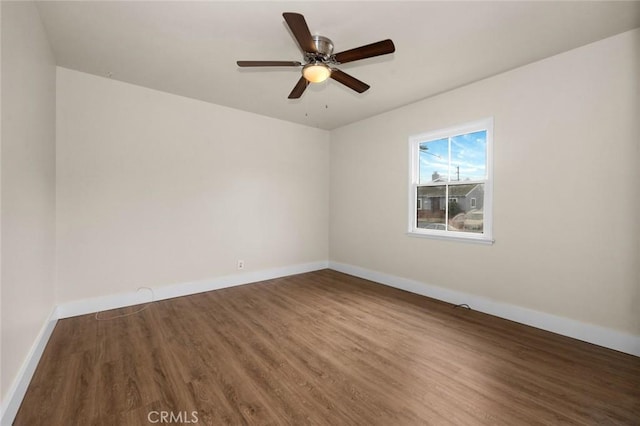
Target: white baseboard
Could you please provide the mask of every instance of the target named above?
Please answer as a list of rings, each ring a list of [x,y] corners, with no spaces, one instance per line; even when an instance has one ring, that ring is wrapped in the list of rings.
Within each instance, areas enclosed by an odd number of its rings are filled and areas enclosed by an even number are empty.
[[[0,409],[0,425],[4,426],[8,426],[12,424],[35,371],[46,346],[57,322],[57,311],[54,307],[35,340],[16,376],[11,386],[4,397]]]
[[[637,356],[640,356],[640,336],[634,335],[587,323],[493,300],[479,296],[430,285],[420,282],[330,260],[328,268],[341,272],[407,291],[454,304],[466,303],[475,310],[580,340]]]
[[[270,269],[236,274],[212,279],[188,282],[153,288],[153,301],[162,300],[189,295],[277,278],[297,274],[315,271],[328,268],[328,261],[314,262]],[[58,318],[65,318],[150,302],[152,298],[151,293],[147,290],[142,290],[69,302],[58,305]]]

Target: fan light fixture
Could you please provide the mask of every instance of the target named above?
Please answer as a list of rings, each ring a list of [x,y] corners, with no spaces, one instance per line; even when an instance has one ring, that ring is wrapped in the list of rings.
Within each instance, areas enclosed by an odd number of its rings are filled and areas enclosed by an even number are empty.
[[[331,73],[331,69],[325,64],[318,62],[314,62],[308,64],[304,66],[302,70],[302,74],[307,81],[314,83],[319,83],[324,81],[329,78]]]

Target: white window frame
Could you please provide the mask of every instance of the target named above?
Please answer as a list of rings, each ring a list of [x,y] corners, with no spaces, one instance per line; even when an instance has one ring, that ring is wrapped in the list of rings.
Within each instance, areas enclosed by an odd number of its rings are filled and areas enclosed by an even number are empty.
[[[417,210],[422,210],[422,199],[417,199]]]
[[[464,124],[411,136],[409,140],[409,175],[408,230],[407,235],[411,236],[491,244],[493,243],[493,122],[494,118],[490,117]],[[421,143],[457,136],[484,130],[486,133],[486,179],[482,180],[464,181],[463,184],[476,183],[484,184],[483,218],[483,233],[476,233],[460,231],[449,231],[424,229],[417,226],[417,188],[423,186],[444,186],[442,182],[433,182],[426,184],[419,184],[419,176],[420,160],[419,147]],[[445,187],[445,200],[448,200],[448,188],[458,181],[452,181],[449,172],[449,179]],[[445,211],[445,219],[449,212]],[[446,202],[446,209],[448,210],[448,202]]]

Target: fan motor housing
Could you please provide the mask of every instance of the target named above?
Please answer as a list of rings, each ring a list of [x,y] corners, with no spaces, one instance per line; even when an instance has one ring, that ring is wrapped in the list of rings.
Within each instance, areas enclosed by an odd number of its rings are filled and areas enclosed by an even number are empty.
[[[332,41],[328,38],[323,36],[317,35],[313,35],[312,37],[314,45],[315,45],[317,52],[323,55],[330,56],[333,52],[334,45]]]

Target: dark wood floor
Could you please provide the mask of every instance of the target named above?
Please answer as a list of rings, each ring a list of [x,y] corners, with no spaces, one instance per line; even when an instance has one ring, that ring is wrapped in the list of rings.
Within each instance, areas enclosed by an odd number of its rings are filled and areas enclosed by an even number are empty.
[[[15,425],[148,425],[166,411],[193,424],[195,413],[199,424],[322,425],[532,425],[537,424],[640,425],[640,358],[634,357],[380,285],[330,270],[326,270],[154,303],[139,314],[103,322],[90,315],[61,320],[57,324],[16,419]]]

